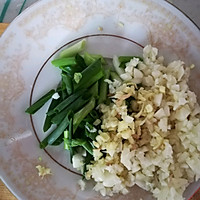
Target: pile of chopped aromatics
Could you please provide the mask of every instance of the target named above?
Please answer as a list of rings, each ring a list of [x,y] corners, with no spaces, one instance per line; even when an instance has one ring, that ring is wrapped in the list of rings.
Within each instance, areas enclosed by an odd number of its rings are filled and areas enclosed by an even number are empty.
[[[130,62],[126,63],[125,71],[120,76],[123,81],[114,80],[114,81],[107,80],[109,87],[110,97],[112,101],[109,105],[101,104],[98,109],[102,114],[102,122],[101,129],[94,142],[95,149],[93,150],[94,160],[88,167],[85,176],[87,180],[93,179],[96,183],[94,190],[100,192],[103,196],[107,195],[111,196],[116,193],[128,194],[128,188],[137,185],[145,190],[152,192],[153,196],[159,200],[166,200],[170,199],[183,200],[182,194],[190,182],[197,181],[200,177],[200,120],[199,116],[200,110],[195,94],[189,90],[187,82],[188,82],[190,67],[186,67],[184,63],[180,60],[164,65],[164,57],[158,57],[158,49],[152,47],[149,45],[143,49],[143,62],[137,58],[133,58]]]

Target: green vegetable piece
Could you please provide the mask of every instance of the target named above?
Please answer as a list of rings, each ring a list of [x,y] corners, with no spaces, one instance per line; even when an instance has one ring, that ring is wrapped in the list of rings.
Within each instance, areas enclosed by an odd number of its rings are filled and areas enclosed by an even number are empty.
[[[66,149],[70,151],[70,158],[72,164],[72,158],[74,154],[74,150],[71,144],[72,139],[73,125],[73,118],[70,119],[69,130],[64,131],[64,149]]]
[[[61,52],[59,56],[60,58],[71,57],[69,56],[74,56],[78,53],[79,53],[85,49],[86,44],[86,40],[84,39],[75,44],[62,51]]]
[[[90,163],[93,159],[93,157],[90,153],[86,152],[86,156],[84,162],[83,175],[85,175],[85,174],[87,170],[86,166],[89,164],[90,164]],[[84,178],[86,177],[82,177]]]
[[[84,118],[79,126],[80,127],[83,129],[84,129],[85,123],[85,122],[92,123],[94,122],[94,120],[92,116],[90,115],[92,111],[91,111],[89,115],[88,115]]]
[[[97,130],[95,127],[87,122],[86,121],[85,128],[85,135],[89,138],[93,140],[95,140],[96,136],[98,135]]]
[[[51,123],[58,124],[62,121],[62,120],[68,113],[71,109],[74,113],[75,112],[84,106],[89,100],[90,99],[84,99],[81,97],[77,99],[73,102],[67,107],[64,109],[59,113],[54,116],[51,121],[53,122]]]
[[[53,144],[56,140],[64,131],[66,129],[70,122],[69,123],[68,114],[62,121],[56,129],[51,133],[51,137],[48,138],[48,144]]]
[[[108,83],[104,81],[106,80],[104,79],[109,79],[110,75],[110,69],[105,69],[104,72],[104,76],[101,80],[100,78],[100,88],[99,95],[98,104],[104,103],[106,101],[108,92]]]
[[[67,131],[64,131],[64,149],[70,150],[70,146],[68,142],[65,142],[69,140],[69,130],[65,130]]]
[[[118,59],[120,63],[125,62],[125,63],[130,62],[130,60],[134,57],[132,56],[119,56]]]
[[[127,63],[123,62],[119,64],[121,65],[118,67],[125,69],[126,68],[126,64]]]
[[[68,137],[70,141],[72,139],[73,131],[73,116],[70,120],[69,129],[69,136]]]
[[[70,150],[70,148],[71,142],[67,139],[64,138],[64,149],[69,150]]]
[[[52,115],[50,116],[47,115],[45,119],[45,121],[43,127],[43,131],[45,132],[50,128],[52,124],[51,119],[52,119]]]
[[[82,67],[81,67],[77,65],[73,65],[69,66],[63,66],[59,68],[64,72],[66,72],[72,79],[74,77],[74,73],[78,72],[82,72],[83,71]]]
[[[76,63],[75,57],[71,57],[67,58],[62,58],[56,59],[51,62],[55,67],[59,67],[66,66],[75,65]]]
[[[59,125],[59,126],[56,127],[41,143],[40,141],[40,148],[42,149],[46,148],[46,147],[48,144],[53,145],[54,142],[62,135],[62,138],[63,136],[62,134],[69,124],[69,117],[70,113],[68,113]]]
[[[98,85],[98,81],[90,87],[87,91],[87,92],[83,94],[83,99],[90,99],[91,97],[92,96],[96,98],[98,98],[98,89],[99,91]]]
[[[78,138],[76,139],[72,139],[70,143],[70,140],[66,140],[66,143],[68,143],[67,145],[72,147],[76,147],[81,146],[89,153],[92,155],[93,155],[93,148],[91,144],[86,140]]]
[[[73,116],[70,120],[69,129],[69,140],[71,143],[73,132]],[[72,146],[69,146],[70,156],[70,160],[72,164],[72,159],[74,154],[74,150]]]
[[[80,81],[82,77],[82,74],[80,73],[74,73],[74,81],[78,84]]]
[[[70,138],[64,138],[64,143],[67,150],[69,150],[71,145],[71,140],[68,139]],[[75,145],[75,147],[76,147],[76,146]]]
[[[98,96],[99,91],[99,87],[98,80],[91,88],[88,93],[94,97],[97,98]]]
[[[94,60],[101,59],[101,63],[103,64],[107,64],[106,63],[102,55],[96,54],[90,54],[92,58],[96,59]]]
[[[53,115],[50,116],[46,115],[45,121],[43,127],[43,131],[45,132],[50,128],[52,124],[51,120],[53,116]],[[50,111],[54,109],[58,104],[60,100],[58,99],[52,99],[52,101],[48,109],[48,111]]]
[[[59,139],[56,139],[54,143],[53,142],[52,146],[57,146],[61,144],[62,144],[63,140],[64,142],[64,137],[62,133],[58,138]]]
[[[98,59],[84,70],[82,72],[82,77],[78,84],[74,83],[74,91],[77,91],[81,89],[87,88],[97,81],[101,78],[102,78],[104,74],[103,75],[103,70],[102,68],[100,59]]]
[[[33,114],[39,110],[52,96],[55,92],[55,90],[53,89],[51,90],[44,95],[38,100],[28,108],[25,110],[26,113]]]
[[[94,109],[95,105],[95,99],[93,96],[92,99],[80,110],[76,113],[75,113],[74,117],[73,126],[73,131],[75,132],[82,120]]]
[[[82,69],[82,70],[86,68],[87,66],[83,58],[83,57],[78,54],[76,54],[75,58],[77,65],[81,67]]]
[[[66,98],[68,95],[67,93],[65,84],[61,78],[60,86],[61,85],[59,89],[59,90],[61,94],[60,95],[62,100]]]
[[[40,148],[42,149],[46,148],[46,147],[48,144],[48,138],[52,136],[51,135],[52,132],[40,142]]]
[[[67,90],[65,89],[61,91],[62,100],[63,99],[65,99],[68,95]]]
[[[55,114],[56,112],[53,108],[51,111],[50,109],[47,113],[46,112],[47,116],[51,116]]]
[[[107,64],[106,63],[104,59],[101,55],[95,54],[89,54],[88,52],[84,52],[84,60],[87,66],[91,65],[92,63],[99,59],[101,59],[101,63],[103,64]]]
[[[62,80],[64,84],[68,94],[71,95],[73,92],[73,86],[71,77],[67,74],[63,72],[62,71],[61,77],[62,75]]]
[[[122,80],[116,72],[110,72],[111,79],[112,81],[116,80],[120,82],[121,84],[122,82]]]
[[[67,130],[65,131],[64,132],[64,138],[68,139],[69,137],[69,131]]]
[[[95,120],[100,118],[99,114],[96,110],[93,110],[90,112],[90,116]]]
[[[71,95],[66,99],[61,102],[61,103],[56,106],[54,110],[59,112],[61,111],[73,102],[85,92],[87,90],[81,90]]]
[[[84,141],[86,142],[82,144],[82,146],[86,151],[92,155],[93,155],[93,148],[91,144],[87,141]]]
[[[91,65],[94,61],[95,63],[95,59],[87,52],[84,52],[84,60],[87,66]]]

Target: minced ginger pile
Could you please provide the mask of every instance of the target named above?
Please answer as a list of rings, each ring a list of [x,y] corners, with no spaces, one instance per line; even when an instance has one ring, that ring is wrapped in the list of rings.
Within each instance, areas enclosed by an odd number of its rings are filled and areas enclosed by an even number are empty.
[[[112,81],[108,80],[112,103],[108,105],[101,104],[98,109],[103,113],[101,129],[94,143],[95,147],[94,154],[95,161],[87,167],[86,179],[93,179],[96,183],[94,189],[100,192],[103,196],[107,195],[111,196],[116,193],[128,194],[128,188],[137,185],[145,190],[152,192],[154,197],[160,200],[177,199],[175,200],[183,199],[182,195],[188,184],[200,178],[200,117],[199,119],[200,108],[197,102],[195,94],[190,91],[187,84],[190,70],[193,66],[187,68],[182,61],[174,61],[166,66],[163,63],[165,58],[157,56],[158,50],[148,45],[143,49],[143,62],[137,58],[133,58],[126,66],[124,73],[121,74],[122,82],[116,80]]]

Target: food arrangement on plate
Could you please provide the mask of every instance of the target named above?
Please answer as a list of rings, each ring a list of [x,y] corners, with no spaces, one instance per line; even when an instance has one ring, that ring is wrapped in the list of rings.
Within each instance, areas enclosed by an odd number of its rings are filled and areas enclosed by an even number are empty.
[[[146,0],[109,0],[85,1],[71,0],[66,1],[58,0],[42,0],[25,11],[11,23],[0,39],[0,114],[1,118],[0,135],[0,174],[1,178],[18,199],[95,200],[111,199],[120,200],[134,200],[143,199],[148,200],[189,199],[199,188],[200,161],[199,100],[199,81],[200,73],[199,62],[200,40],[199,29],[182,13],[166,1]]]
[[[190,91],[188,84],[189,74],[194,65],[186,66],[184,62],[179,60],[166,63],[163,56],[159,56],[158,49],[148,45],[143,49],[143,57],[120,55],[114,55],[111,63],[109,58],[105,58],[101,55],[95,55],[84,51],[85,39],[62,51],[57,58],[51,62],[55,67],[59,67],[61,71],[61,80],[57,88],[51,90],[28,108],[26,112],[34,115],[50,98],[51,100],[43,127],[44,133],[54,124],[54,129],[40,144],[40,148],[44,149],[48,145],[59,145],[64,143],[63,147],[70,152],[70,159],[73,167],[80,171],[84,179],[79,181],[82,191],[85,187],[85,180],[94,180],[96,184],[93,189],[100,192],[103,196],[112,196],[119,193],[128,194],[128,188],[137,185],[143,189],[152,192],[154,197],[159,200],[166,199],[183,199],[182,195],[188,184],[200,178],[199,142],[200,138],[200,108],[194,92]],[[46,174],[41,172],[41,167],[37,167],[41,176]]]

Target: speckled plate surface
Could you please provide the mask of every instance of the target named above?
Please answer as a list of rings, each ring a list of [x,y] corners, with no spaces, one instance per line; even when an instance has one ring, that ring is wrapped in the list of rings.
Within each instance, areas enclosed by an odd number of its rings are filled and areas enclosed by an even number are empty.
[[[44,0],[35,4],[29,8],[13,21],[0,39],[0,173],[3,180],[15,195],[20,199],[38,200],[39,199],[46,200],[53,199],[60,200],[105,199],[91,190],[90,184],[84,192],[80,191],[77,182],[81,177],[67,170],[57,162],[61,163],[66,167],[70,167],[67,161],[67,155],[59,156],[60,148],[56,149],[51,153],[55,158],[56,162],[45,152],[38,147],[38,141],[34,133],[29,116],[24,113],[25,108],[29,105],[30,93],[36,76],[39,70],[46,60],[61,46],[76,38],[87,35],[96,34],[112,34],[125,37],[135,41],[141,45],[152,44],[160,49],[160,53],[167,56],[168,60],[180,58],[187,63],[192,63],[196,64],[196,68],[192,71],[190,84],[192,88],[198,95],[198,100],[200,100],[199,78],[200,78],[200,61],[199,57],[200,47],[200,31],[187,17],[175,8],[165,1],[149,0],[98,0],[94,1],[88,0],[81,1],[75,0]],[[46,73],[41,76],[37,83],[37,92],[35,92],[33,98],[37,98],[42,92],[55,85],[51,70],[46,69]],[[146,199],[152,199],[151,195],[135,186],[127,196],[117,196],[113,199],[126,199],[137,200],[141,198]],[[41,179],[38,175],[35,167],[38,163],[51,168],[53,175]],[[105,49],[105,55],[108,55],[116,49],[114,43],[110,43],[107,49],[101,41],[92,43],[93,48]],[[200,181],[190,185],[184,195],[188,199],[200,185]],[[119,52],[123,53],[124,49],[119,47]],[[41,155],[42,161],[37,160]],[[40,115],[35,120],[39,120]],[[100,31],[99,27],[104,29]],[[38,126],[39,122],[35,122]]]

